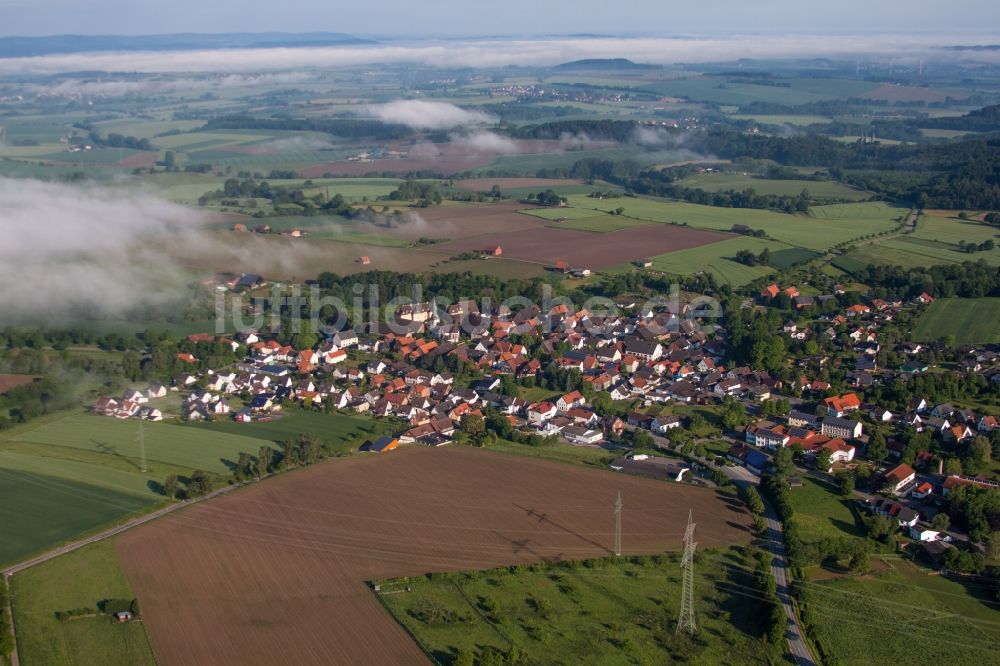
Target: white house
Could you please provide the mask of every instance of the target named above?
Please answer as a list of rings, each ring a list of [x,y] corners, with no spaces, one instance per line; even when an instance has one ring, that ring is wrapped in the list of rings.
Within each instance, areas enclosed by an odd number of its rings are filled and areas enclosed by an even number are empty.
[[[918,541],[925,542],[935,541],[940,539],[940,534],[937,530],[926,529],[919,526],[911,526],[909,530],[910,539],[911,538]]]
[[[126,389],[123,393],[122,402],[130,401],[139,404],[144,404],[148,402],[148,398],[142,391],[135,389]]]
[[[680,416],[672,415],[662,415],[653,419],[651,426],[651,430],[658,434],[663,434],[672,429],[680,427],[682,424],[682,419]]]
[[[583,395],[578,391],[574,391],[560,397],[556,403],[556,407],[559,412],[565,412],[575,407],[582,406],[585,402]]]
[[[528,411],[528,419],[530,424],[537,425],[541,424],[555,417],[557,413],[557,409],[555,405],[547,401],[543,401],[532,406]]]
[[[578,444],[597,444],[603,440],[603,433],[599,430],[593,430],[581,426],[569,425],[562,429],[562,434],[568,441]]]

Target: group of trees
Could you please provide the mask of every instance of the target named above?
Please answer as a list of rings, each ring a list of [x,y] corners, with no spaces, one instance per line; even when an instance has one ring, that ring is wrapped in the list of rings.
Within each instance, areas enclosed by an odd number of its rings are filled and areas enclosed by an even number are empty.
[[[182,478],[177,475],[170,475],[164,480],[161,490],[166,497],[173,499],[189,499],[205,495],[213,491],[214,481],[211,474],[203,470],[194,470],[189,477]]]
[[[548,189],[543,192],[533,193],[527,195],[524,199],[525,202],[545,206],[558,206],[565,203],[565,199],[556,193],[552,189]]]
[[[988,239],[979,243],[973,242],[969,242],[962,240],[958,241],[959,251],[967,253],[973,253],[981,251],[989,251],[995,249],[995,243],[992,239]]]
[[[0,431],[12,423],[25,423],[44,414],[68,408],[76,404],[77,398],[73,386],[52,376],[11,388],[5,393],[0,395]]]
[[[857,272],[856,277],[863,283],[873,288],[883,288],[888,292],[907,298],[913,298],[924,292],[938,298],[946,298],[956,296],[967,298],[977,298],[987,296],[1000,296],[1000,267],[990,265],[981,259],[975,262],[969,261],[958,264],[951,264],[906,268],[896,265],[872,265]]]
[[[769,248],[765,247],[760,253],[756,254],[748,250],[739,250],[736,254],[735,258],[737,262],[750,266],[763,265],[765,266],[770,264],[771,256]]]
[[[425,208],[432,204],[440,204],[442,200],[442,196],[438,190],[436,184],[432,182],[424,182],[411,179],[407,179],[395,190],[389,194],[389,199],[395,201],[415,201],[418,207]]]

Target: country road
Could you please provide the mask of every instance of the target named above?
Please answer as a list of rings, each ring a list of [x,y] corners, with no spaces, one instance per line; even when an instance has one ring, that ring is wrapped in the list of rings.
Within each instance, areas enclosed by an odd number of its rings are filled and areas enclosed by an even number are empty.
[[[175,503],[85,538],[65,544],[45,553],[13,565],[0,571],[5,581],[9,581],[13,575],[90,544],[107,539],[144,524],[170,513],[218,496],[239,488],[243,484],[234,484],[225,486],[203,496]],[[17,651],[15,629],[12,612],[10,615],[10,629],[14,637],[14,648],[10,658],[10,666],[19,666],[19,659]]]
[[[771,570],[777,585],[777,595],[783,606],[788,622],[786,637],[789,650],[796,664],[800,666],[815,666],[816,662],[803,636],[802,630],[794,610],[791,594],[791,577],[789,571],[783,536],[783,527],[771,503],[764,497],[768,547],[772,554]]]
[[[797,666],[817,666],[808,644],[803,637],[803,632],[794,609],[791,593],[791,580],[783,534],[783,527],[774,508],[768,499],[762,495],[765,507],[765,521],[767,528],[767,545],[772,555],[771,568],[777,587],[777,595],[784,609],[788,624],[786,635],[788,650]],[[744,468],[737,466],[721,468],[737,487],[758,484],[760,479]]]

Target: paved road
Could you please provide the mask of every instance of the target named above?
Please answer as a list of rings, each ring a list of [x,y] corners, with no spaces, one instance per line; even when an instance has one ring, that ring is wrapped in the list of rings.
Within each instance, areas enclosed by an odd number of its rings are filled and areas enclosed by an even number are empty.
[[[771,570],[777,585],[777,595],[783,606],[788,624],[786,635],[789,650],[796,664],[800,666],[815,666],[815,661],[807,643],[803,637],[803,633],[794,609],[791,596],[791,576],[789,571],[783,534],[783,527],[772,504],[765,497],[765,520],[767,527],[767,545],[772,555]]]
[[[172,504],[86,538],[66,544],[43,554],[11,566],[0,571],[7,582],[15,574],[90,544],[107,539],[156,519],[174,511],[182,509],[193,504],[213,498],[242,486],[235,484],[226,486],[200,497]],[[19,666],[15,635],[15,646],[10,659],[11,666]],[[10,614],[10,631],[14,634],[13,614]]]
[[[778,598],[782,604],[788,623],[786,634],[788,649],[795,663],[799,666],[816,666],[816,662],[805,639],[793,606],[791,594],[791,575],[789,570],[783,535],[783,527],[772,504],[764,496],[767,546],[772,555],[771,570],[776,582]],[[759,484],[759,478],[744,467],[737,466],[725,466],[721,468],[737,487]]]

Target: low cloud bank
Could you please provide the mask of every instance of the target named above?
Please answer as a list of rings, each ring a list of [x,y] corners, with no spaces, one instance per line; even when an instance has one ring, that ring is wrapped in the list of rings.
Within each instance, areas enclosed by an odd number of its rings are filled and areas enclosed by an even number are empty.
[[[586,58],[628,58],[640,62],[663,64],[682,62],[715,62],[746,58],[829,57],[865,55],[891,57],[898,63],[932,57],[939,60],[965,59],[991,63],[1000,62],[1000,53],[993,51],[946,51],[942,46],[978,44],[977,39],[966,36],[868,35],[739,35],[705,38],[585,38],[500,40],[492,39],[440,42],[390,43],[374,46],[348,46],[305,48],[230,49],[170,52],[88,53],[0,59],[0,74],[48,74],[83,71],[166,73],[171,72],[259,72],[317,67],[328,68],[385,63],[410,63],[449,67],[497,67],[509,65],[542,66]]]
[[[0,246],[0,283],[7,285],[0,292],[0,324],[37,316],[62,320],[81,310],[99,314],[119,313],[137,305],[165,303],[181,294],[184,285],[176,265],[166,258],[162,233],[181,236],[193,234],[202,217],[195,211],[145,195],[133,194],[114,188],[61,185],[28,180],[0,178],[0,226],[5,240]]]
[[[368,110],[374,117],[384,122],[400,124],[419,130],[435,130],[491,124],[496,120],[489,115],[479,111],[470,111],[448,103],[419,100],[399,100],[384,104],[369,106]]]

